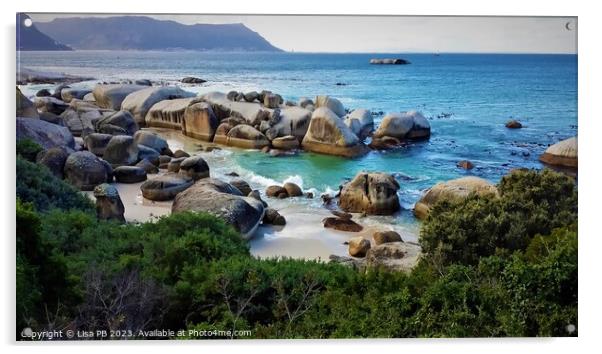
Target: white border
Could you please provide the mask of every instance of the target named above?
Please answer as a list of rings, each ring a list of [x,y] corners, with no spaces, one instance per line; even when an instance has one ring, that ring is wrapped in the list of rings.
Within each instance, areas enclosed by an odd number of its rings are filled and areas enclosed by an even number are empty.
[[[284,350],[293,353],[304,353],[317,350],[340,351],[347,353],[383,352],[432,353],[504,353],[527,352],[564,353],[592,349],[598,346],[597,332],[600,327],[600,265],[601,235],[594,222],[599,215],[600,188],[595,184],[601,175],[598,156],[602,116],[600,109],[600,69],[602,62],[598,35],[602,32],[599,7],[593,2],[563,0],[532,1],[518,0],[490,1],[456,0],[450,1],[345,1],[305,0],[287,3],[283,0],[263,0],[259,1],[237,0],[210,2],[200,0],[152,1],[103,0],[98,2],[86,1],[47,0],[9,1],[3,1],[1,13],[4,45],[1,65],[4,81],[0,86],[3,112],[2,120],[4,167],[1,186],[7,191],[2,199],[3,250],[2,265],[4,286],[0,292],[2,307],[0,323],[1,344],[7,352],[30,353],[34,352],[57,353],[101,353],[130,350],[135,346],[143,346],[144,351],[149,353],[213,351],[259,351],[263,353],[280,353]],[[400,340],[274,341],[206,342],[197,341],[170,343],[163,342],[85,343],[48,344],[43,346],[15,345],[13,341],[15,276],[14,271],[14,226],[14,119],[13,82],[15,66],[15,15],[16,11],[29,12],[115,12],[138,13],[207,13],[294,14],[473,15],[498,15],[579,16],[579,121],[580,165],[579,182],[580,198],[579,207],[580,243],[579,248],[580,270],[578,339],[479,339],[431,340],[410,339]]]

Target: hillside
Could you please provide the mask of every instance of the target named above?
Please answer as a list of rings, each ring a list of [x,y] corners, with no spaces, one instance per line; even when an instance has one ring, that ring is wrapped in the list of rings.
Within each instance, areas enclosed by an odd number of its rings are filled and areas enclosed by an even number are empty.
[[[37,24],[38,28],[45,33],[76,49],[93,50],[193,50],[228,51],[280,51],[257,33],[251,30],[242,24],[203,24],[187,25],[173,21],[159,20],[144,16],[115,16],[117,17],[97,18],[93,17],[83,18],[61,18],[51,21]]]
[[[59,42],[45,34],[39,31],[35,23],[28,27],[23,22],[30,17],[25,14],[17,13],[17,26],[16,49],[24,51],[38,50],[45,51],[68,50],[72,50],[71,48]]]

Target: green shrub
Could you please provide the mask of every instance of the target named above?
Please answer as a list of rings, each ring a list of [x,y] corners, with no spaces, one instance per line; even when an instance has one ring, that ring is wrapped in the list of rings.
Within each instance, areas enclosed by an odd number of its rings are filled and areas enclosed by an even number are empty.
[[[44,149],[34,141],[30,139],[23,139],[17,140],[16,147],[16,151],[17,155],[31,162],[35,162],[38,153]]]
[[[33,203],[37,211],[46,211],[53,208],[57,208],[66,210],[71,209],[79,209],[88,212],[94,211],[94,207],[89,198],[88,198],[75,188],[67,183],[55,177],[46,167],[35,164],[17,156],[16,163],[16,196],[24,202],[28,202]]]
[[[517,250],[524,250],[536,234],[549,234],[553,228],[569,225],[577,220],[577,193],[573,180],[563,175],[549,170],[539,171],[516,171],[502,178],[499,186],[500,198],[472,196],[454,203],[444,201],[436,204],[421,229],[420,242],[427,259],[438,264],[445,265],[459,262],[465,264],[477,264],[480,258],[496,254],[509,254]]]

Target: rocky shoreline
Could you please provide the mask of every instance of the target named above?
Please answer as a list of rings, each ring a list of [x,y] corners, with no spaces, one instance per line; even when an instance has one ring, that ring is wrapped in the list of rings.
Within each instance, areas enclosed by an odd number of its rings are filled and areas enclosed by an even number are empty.
[[[276,157],[284,157],[304,151],[350,158],[362,156],[371,150],[385,150],[402,146],[409,141],[430,139],[431,129],[428,120],[418,111],[387,113],[376,128],[370,111],[363,109],[348,110],[333,96],[317,96],[313,99],[303,98],[296,102],[286,101],[279,94],[268,91],[256,92],[212,92],[198,96],[175,86],[154,86],[148,81],[139,80],[128,84],[98,84],[92,89],[74,89],[64,84],[57,85],[53,93],[47,90],[38,92],[32,102],[17,89],[17,139],[31,139],[44,148],[37,158],[37,163],[47,166],[54,174],[84,191],[92,191],[97,203],[98,218],[125,221],[124,214],[126,210],[117,186],[125,184],[138,184],[144,201],[161,203],[173,213],[184,211],[208,212],[223,219],[248,239],[252,239],[257,229],[264,226],[286,227],[287,219],[271,206],[273,200],[288,198],[318,198],[294,183],[270,186],[264,191],[253,190],[245,179],[235,178],[225,181],[212,177],[210,165],[201,155],[180,150],[173,150],[164,138],[151,128],[172,129],[188,137],[210,144],[203,149],[210,151],[222,146],[258,150]],[[392,215],[400,209],[397,192],[401,187],[389,173],[360,172],[350,181],[342,186],[337,195],[322,195],[325,207],[334,214],[322,220],[323,226],[350,235],[364,230],[355,215]],[[330,260],[358,267],[384,266],[390,269],[409,270],[420,256],[419,245],[403,241],[403,236],[382,228],[350,239],[347,245],[349,257],[333,256]],[[464,198],[471,193],[484,191],[495,194],[495,186],[484,180],[468,177],[436,185],[427,191],[416,205],[415,213],[418,218],[425,218],[430,207],[440,200]],[[575,138],[556,149],[550,147],[542,157],[542,162],[577,167],[577,142]],[[181,81],[196,83],[195,78],[186,78]]]

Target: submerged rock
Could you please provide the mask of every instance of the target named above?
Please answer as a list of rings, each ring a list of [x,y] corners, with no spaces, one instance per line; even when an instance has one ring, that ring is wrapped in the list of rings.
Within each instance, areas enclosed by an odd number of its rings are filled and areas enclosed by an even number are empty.
[[[512,129],[518,129],[522,128],[522,124],[518,121],[513,119],[509,121],[505,124],[506,129],[507,128]]]
[[[375,173],[359,172],[352,180],[344,185],[340,193],[339,204],[340,208],[348,212],[362,212],[367,214],[380,215],[389,215],[397,212],[400,208],[397,192],[400,187],[394,177],[388,174],[382,173]]]
[[[539,158],[541,162],[554,166],[558,166],[572,168],[578,168],[578,137],[573,137],[559,142],[547,148],[545,152]]]
[[[474,168],[474,164],[470,161],[466,160],[462,160],[457,163],[457,167],[467,170],[473,169]]]
[[[489,182],[481,178],[470,176],[439,183],[426,191],[419,201],[415,204],[414,212],[415,216],[420,219],[425,219],[430,211],[430,208],[438,202],[444,200],[453,202],[461,200],[468,197],[472,192],[482,196],[498,196],[497,188]]]

